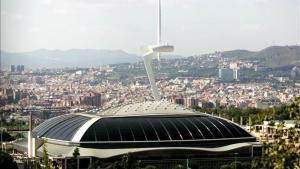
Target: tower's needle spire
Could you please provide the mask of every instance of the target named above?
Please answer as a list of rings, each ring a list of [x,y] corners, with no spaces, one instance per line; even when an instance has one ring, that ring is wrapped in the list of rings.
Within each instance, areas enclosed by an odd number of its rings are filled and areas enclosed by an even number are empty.
[[[158,0],[158,23],[157,27],[158,25],[157,34],[157,45],[161,45],[161,0]],[[160,54],[159,52],[157,54],[158,64],[159,70],[160,68]]]
[[[157,32],[158,30],[157,35],[157,45],[160,45],[161,43],[161,0],[158,0],[158,4],[159,2],[158,7],[158,29]]]

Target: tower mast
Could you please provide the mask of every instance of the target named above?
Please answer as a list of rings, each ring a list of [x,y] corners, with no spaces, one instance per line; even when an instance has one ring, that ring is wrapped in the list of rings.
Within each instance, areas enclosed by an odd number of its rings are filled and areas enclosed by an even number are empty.
[[[157,36],[157,45],[160,45],[161,43],[161,0],[158,0],[158,4],[159,2],[158,7],[158,24],[157,27],[158,25]]]

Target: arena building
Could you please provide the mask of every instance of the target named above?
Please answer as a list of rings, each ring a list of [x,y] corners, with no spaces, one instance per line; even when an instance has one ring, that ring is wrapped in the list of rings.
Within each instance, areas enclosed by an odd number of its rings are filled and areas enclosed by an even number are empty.
[[[236,124],[223,118],[217,117],[187,109],[178,105],[162,101],[150,101],[152,102],[137,103],[113,108],[96,113],[86,112],[88,113],[69,114],[55,117],[44,122],[35,128],[32,132],[33,139],[29,139],[17,140],[14,144],[14,148],[19,151],[28,152],[32,151],[29,155],[42,157],[42,144],[46,144],[47,149],[51,160],[59,162],[62,168],[66,168],[75,148],[78,147],[80,154],[80,168],[88,168],[96,159],[100,159],[104,161],[113,161],[129,153],[133,159],[139,160],[143,163],[148,164],[156,164],[164,168],[169,168],[163,165],[168,162],[174,164],[187,159],[196,159],[200,162],[205,162],[208,167],[211,162],[215,166],[217,160],[220,164],[226,160],[250,160],[261,155],[261,145],[257,142],[255,137]]]

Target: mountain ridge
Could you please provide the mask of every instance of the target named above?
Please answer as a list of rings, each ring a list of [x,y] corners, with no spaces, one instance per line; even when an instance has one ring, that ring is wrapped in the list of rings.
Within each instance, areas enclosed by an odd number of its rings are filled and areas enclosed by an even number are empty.
[[[60,50],[56,50],[40,49],[29,52],[12,53],[1,51],[1,55],[3,63],[3,65],[8,66],[14,64],[22,64],[34,68],[52,68],[75,67],[93,67],[110,64],[123,63],[130,63],[138,61],[142,59],[142,58],[134,54],[130,54],[121,50],[113,50],[91,49],[78,49]]]
[[[221,52],[222,57],[228,58],[231,60],[248,60],[252,61],[255,60],[259,61],[261,66],[264,66],[273,68],[280,67],[284,67],[290,65],[294,65],[300,62],[300,46],[296,45],[292,45],[294,46],[271,46],[258,51],[240,50],[234,50]]]
[[[13,53],[1,51],[2,62],[2,66],[7,67],[14,64],[15,65],[22,64],[27,67],[34,68],[53,68],[76,67],[95,67],[103,65],[111,64],[126,63],[132,63],[142,61],[142,57],[135,54],[131,54],[119,49],[115,50],[101,49],[77,49],[59,50],[40,49],[29,52],[25,52]],[[272,68],[281,67],[298,64],[300,60],[300,46],[295,45],[293,46],[271,46],[258,51],[251,51],[242,49],[232,50],[220,52],[222,57],[227,58],[231,61],[240,60],[259,61],[260,65],[270,67]],[[175,55],[167,55],[162,57],[166,59],[175,58],[180,58],[183,56]]]

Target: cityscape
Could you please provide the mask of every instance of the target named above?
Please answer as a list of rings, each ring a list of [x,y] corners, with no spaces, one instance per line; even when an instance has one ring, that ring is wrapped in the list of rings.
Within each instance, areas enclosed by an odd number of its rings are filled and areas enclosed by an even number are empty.
[[[299,85],[300,76],[299,66],[295,66],[290,68],[273,68],[263,67],[255,61],[222,61],[228,59],[222,57],[222,53],[205,56],[194,56],[175,59],[162,59],[159,66],[157,62],[153,62],[158,77],[157,84],[160,90],[160,94],[168,101],[188,107],[211,104],[214,107],[228,107],[232,106],[240,108],[254,107],[257,108],[267,108],[271,106],[278,106],[289,103],[295,98],[300,96]],[[2,88],[1,95],[1,105],[4,110],[48,109],[55,112],[59,110],[80,111],[84,111],[94,109],[103,109],[129,103],[151,100],[151,94],[150,85],[142,61],[134,63],[126,63],[100,66],[97,68],[81,68],[47,69],[33,70],[28,68],[24,69],[24,65],[12,65],[9,71],[3,71],[1,79]],[[299,47],[294,46],[295,49],[299,51]],[[186,69],[187,65],[193,65]],[[280,47],[283,49],[288,47]]]
[[[172,27],[163,28],[168,24],[164,16],[173,7],[166,7],[170,1],[160,0],[149,2],[156,21],[147,26],[157,27],[155,44],[142,48],[141,54],[132,54],[119,50],[77,49],[32,49],[31,52],[13,51],[9,44],[9,29],[2,20],[8,20],[9,6],[14,9],[15,3],[1,0],[1,28],[7,37],[1,40],[0,71],[0,99],[1,135],[0,168],[15,169],[43,168],[48,169],[202,169],[229,169],[300,168],[300,53],[299,36],[294,34],[290,37],[297,37],[295,41],[284,44],[263,45],[259,48],[242,48],[220,49],[194,54],[177,54],[178,43],[164,43],[170,37],[165,36]],[[45,1],[43,5],[52,5],[58,1]],[[300,32],[298,11],[297,20],[296,32]],[[300,10],[299,2],[295,0],[293,4],[299,5],[296,10]],[[95,7],[104,7],[95,2],[88,3],[96,3]],[[255,2],[259,3],[272,3],[267,0],[264,2]],[[55,14],[65,14],[63,10]],[[105,7],[112,5],[108,1]],[[127,4],[121,8],[129,8]],[[285,4],[290,7],[290,2]],[[78,4],[84,5],[78,0]],[[169,14],[168,20],[172,20]]]

